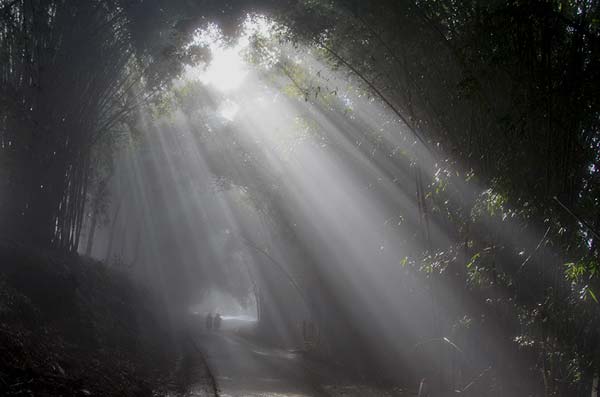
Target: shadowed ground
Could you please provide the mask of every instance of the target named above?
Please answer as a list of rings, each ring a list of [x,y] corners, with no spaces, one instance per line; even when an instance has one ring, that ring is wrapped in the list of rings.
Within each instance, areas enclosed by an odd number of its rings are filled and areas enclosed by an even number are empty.
[[[195,336],[194,339],[207,360],[219,388],[219,396],[226,397],[258,396],[270,397],[285,396],[292,397],[315,396],[404,396],[400,391],[378,390],[368,386],[355,384],[341,371],[323,363],[308,358],[301,352],[262,346],[237,335],[235,330],[253,325],[249,322],[244,322],[233,319],[224,319],[223,330],[216,332],[203,332]]]

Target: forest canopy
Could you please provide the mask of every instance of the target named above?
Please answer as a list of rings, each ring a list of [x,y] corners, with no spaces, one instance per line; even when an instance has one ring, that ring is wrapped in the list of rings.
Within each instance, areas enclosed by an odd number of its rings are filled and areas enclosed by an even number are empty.
[[[416,333],[430,326],[431,340],[446,340],[467,356],[443,387],[460,389],[488,367],[478,356],[486,354],[500,379],[509,379],[522,370],[520,387],[538,395],[589,395],[600,370],[600,2],[593,0],[516,1],[359,0],[239,0],[235,1],[135,0],[2,0],[0,6],[0,236],[5,240],[91,255],[95,229],[115,223],[122,201],[113,187],[119,162],[130,153],[139,163],[150,162],[143,187],[130,197],[151,196],[174,160],[147,147],[180,148],[159,133],[175,139],[182,126],[193,125],[193,138],[217,187],[250,208],[240,223],[269,225],[271,239],[293,258],[284,265],[250,239],[249,226],[237,242],[218,236],[230,263],[243,245],[290,281],[337,354],[355,341],[372,337],[361,327],[346,339],[335,336],[369,306],[354,308],[336,293],[345,286],[329,263],[341,259],[315,237],[318,230],[294,208],[319,208],[320,199],[299,194],[297,186],[316,186],[352,172],[357,185],[375,186],[371,197],[357,189],[349,200],[389,209],[393,216],[381,223],[396,226],[385,260],[394,265],[390,273],[418,280],[421,292],[399,287],[407,311],[414,300],[425,313],[445,312],[414,326]],[[239,131],[267,119],[250,114],[241,126],[233,121],[239,110],[198,81],[190,81],[190,71],[206,71],[216,56],[214,43],[197,39],[210,28],[217,32],[222,48],[233,48],[244,37],[244,61],[262,84],[244,98],[281,95],[296,125],[270,114],[269,128],[287,124],[286,130],[318,145],[316,158],[338,158],[341,171],[327,179],[311,167],[297,185],[288,181],[302,170],[292,165],[269,168],[271,152],[288,144],[284,137],[246,136]],[[248,295],[235,271],[221,269],[220,286]],[[178,264],[171,267],[172,290],[176,291],[185,276]],[[172,180],[173,190],[191,197],[194,186],[189,183]],[[209,223],[201,226],[204,240],[216,239]],[[137,218],[139,248],[148,225]],[[367,248],[351,258],[363,264],[370,260]],[[407,333],[405,355],[419,341]],[[369,272],[357,265],[349,282]],[[206,261],[219,262],[219,254],[201,253]],[[344,206],[330,205],[327,214],[343,213]],[[340,223],[357,233],[361,223]],[[235,70],[220,77],[231,84]],[[173,210],[165,210],[154,222],[172,215]],[[273,287],[274,302],[284,287]],[[209,120],[218,113],[221,125]],[[138,253],[129,261],[139,263]]]

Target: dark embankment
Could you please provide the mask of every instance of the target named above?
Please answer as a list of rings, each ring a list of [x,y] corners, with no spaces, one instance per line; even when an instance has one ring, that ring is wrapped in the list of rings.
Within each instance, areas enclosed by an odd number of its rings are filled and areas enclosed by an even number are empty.
[[[118,270],[93,260],[75,255],[66,256],[54,253],[42,253],[4,244],[0,248],[0,395],[61,395],[142,396],[166,394],[173,365],[181,354],[169,330],[166,311],[158,299]]]

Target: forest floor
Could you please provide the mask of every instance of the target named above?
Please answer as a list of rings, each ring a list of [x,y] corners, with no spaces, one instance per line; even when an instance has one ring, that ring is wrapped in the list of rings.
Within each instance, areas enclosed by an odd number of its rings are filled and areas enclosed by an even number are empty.
[[[200,327],[183,326],[179,332],[170,328],[166,309],[152,293],[131,281],[123,272],[88,258],[51,252],[41,252],[0,242],[0,396],[178,396],[201,397],[210,396],[233,397],[375,396],[409,396],[399,388],[374,386],[357,380],[339,367],[315,358],[301,350],[289,350],[265,345],[253,338],[251,332],[240,332],[240,323],[224,320],[222,331],[207,333]]]
[[[88,258],[57,253],[41,252],[2,242],[0,248],[0,396],[172,396],[185,395],[210,396],[214,394],[206,364],[194,346],[168,328],[166,314],[159,301],[148,291],[137,285],[120,271]],[[190,394],[192,389],[199,394]]]
[[[265,346],[247,337],[247,333],[239,334],[239,324],[228,326],[228,320],[223,321],[223,330],[216,332],[199,331],[193,338],[205,357],[214,376],[219,397],[306,397],[310,396],[347,397],[369,396],[378,397],[402,397],[412,395],[400,388],[388,387],[379,387],[358,381],[350,376],[343,369],[311,357],[301,350],[289,350]]]

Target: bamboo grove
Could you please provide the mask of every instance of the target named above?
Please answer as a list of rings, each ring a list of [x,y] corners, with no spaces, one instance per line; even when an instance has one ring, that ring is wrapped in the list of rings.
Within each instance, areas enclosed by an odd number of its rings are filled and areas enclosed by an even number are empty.
[[[4,1],[0,4],[1,98],[0,132],[2,149],[3,195],[1,206],[4,234],[17,241],[29,241],[42,246],[76,250],[79,244],[86,205],[92,205],[91,197],[103,190],[97,186],[105,179],[97,174],[109,157],[104,153],[122,134],[128,118],[139,105],[148,101],[170,74],[176,74],[183,55],[172,49],[183,26],[173,28],[175,16],[181,11],[173,3],[166,14],[157,1],[155,7],[143,8],[139,2],[103,0],[93,1],[24,1]]]
[[[366,84],[374,96],[394,110],[437,156],[436,168],[424,178],[416,158],[416,195],[423,218],[424,253],[414,263],[430,280],[433,298],[440,283],[448,283],[464,294],[465,311],[459,309],[441,329],[454,330],[465,314],[480,319],[477,325],[507,342],[501,350],[517,352],[541,372],[544,395],[582,395],[590,390],[593,374],[599,369],[598,298],[598,230],[600,226],[598,96],[600,61],[599,3],[594,1],[478,1],[473,2],[405,1],[340,1],[335,8],[330,2],[311,2],[286,22],[295,28],[297,39],[320,44],[325,57]],[[454,241],[447,245],[428,245],[427,222],[441,224]],[[464,342],[486,350],[487,342],[466,331]],[[531,232],[531,238],[519,240],[510,235],[516,230]]]
[[[203,51],[183,46],[201,22],[214,18],[232,33],[246,11],[264,12],[286,27],[278,41],[311,46],[326,61],[392,111],[432,153],[435,163],[428,169],[420,154],[397,162],[392,169],[411,169],[405,182],[418,204],[418,249],[397,261],[429,284],[428,297],[435,301],[437,286],[447,284],[460,293],[463,307],[450,309],[439,322],[439,338],[453,332],[460,344],[471,345],[470,351],[493,349],[479,335],[488,333],[502,342],[496,359],[507,364],[515,355],[523,358],[529,372],[546,395],[588,395],[600,369],[600,286],[599,275],[600,187],[600,2],[596,0],[475,0],[471,1],[403,0],[201,1],[71,0],[0,0],[0,234],[3,238],[72,251],[79,249],[87,215],[93,214],[87,247],[91,246],[97,219],[108,207],[105,202],[114,146],[129,138],[138,120],[138,108],[159,98],[185,63],[197,62]],[[288,230],[283,200],[270,190],[271,180],[248,192],[263,206],[270,205],[281,230]],[[304,274],[306,285],[298,285],[315,311],[334,300],[317,281]],[[279,68],[305,98],[318,98],[326,88],[310,86],[283,63]],[[386,159],[395,158],[394,148],[379,147],[377,137],[365,135],[364,151],[380,150]],[[434,221],[450,239],[444,246],[432,240],[428,227]],[[258,164],[248,164],[239,178],[258,180]],[[302,252],[305,243],[289,235],[287,244]],[[318,259],[305,255],[306,269],[315,270]],[[241,185],[232,171],[226,177]],[[340,115],[332,111],[326,115],[334,119]],[[331,339],[338,337],[332,326]]]

